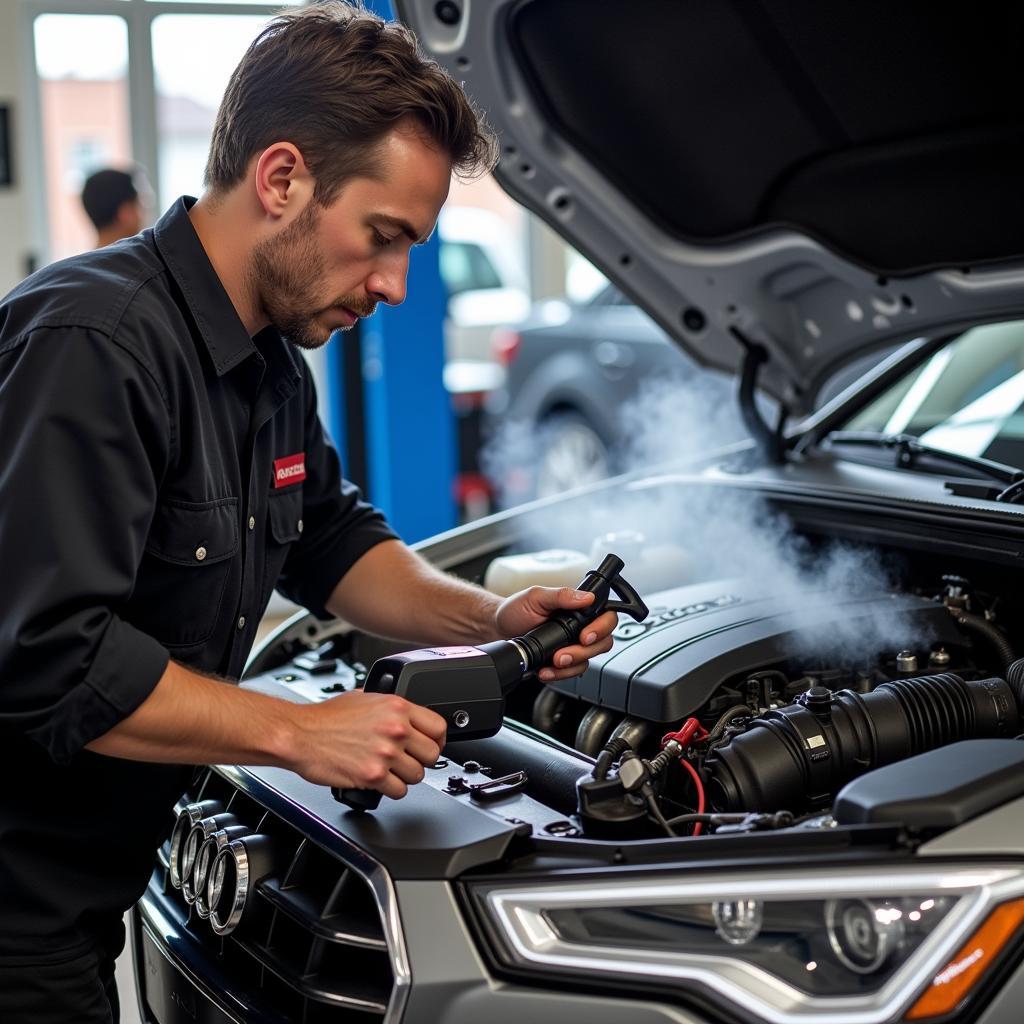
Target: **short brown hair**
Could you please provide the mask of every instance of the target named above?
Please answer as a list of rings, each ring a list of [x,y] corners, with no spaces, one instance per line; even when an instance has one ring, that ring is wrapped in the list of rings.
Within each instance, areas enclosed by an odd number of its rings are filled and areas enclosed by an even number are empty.
[[[468,178],[492,169],[497,153],[495,138],[460,86],[435,62],[422,55],[414,35],[401,24],[388,22],[350,3],[330,0],[277,16],[256,38],[233,73],[216,117],[204,182],[214,193],[225,191],[243,180],[251,159],[275,141],[290,141],[299,149],[316,181],[314,197],[323,205],[331,201],[347,178],[374,174],[377,143],[402,119],[415,118],[431,140],[450,155],[455,173]]]

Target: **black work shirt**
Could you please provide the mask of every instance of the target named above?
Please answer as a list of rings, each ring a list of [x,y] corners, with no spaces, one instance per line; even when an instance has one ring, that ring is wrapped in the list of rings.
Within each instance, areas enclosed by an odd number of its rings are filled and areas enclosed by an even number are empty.
[[[170,823],[170,806],[187,784],[189,769],[109,758],[82,749],[140,706],[159,680],[170,657],[197,670],[238,678],[273,588],[321,616],[333,587],[358,558],[378,542],[395,537],[383,519],[343,477],[317,416],[313,384],[304,362],[272,327],[250,338],[208,260],[188,216],[190,200],[179,200],[154,228],[121,243],[47,267],[26,280],[0,303],[0,567],[0,953],[66,949],[87,941],[142,894],[157,841]]]

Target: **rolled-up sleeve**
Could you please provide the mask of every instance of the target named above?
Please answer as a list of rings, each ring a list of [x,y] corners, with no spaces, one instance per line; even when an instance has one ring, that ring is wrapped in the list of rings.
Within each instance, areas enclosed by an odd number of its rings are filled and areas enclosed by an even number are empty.
[[[364,500],[358,487],[343,479],[337,451],[326,437],[317,412],[316,394],[310,374],[305,374],[303,382],[305,410],[305,461],[306,477],[303,487],[303,534],[290,552],[276,586],[286,596],[321,618],[331,618],[325,604],[339,581],[359,558],[379,542],[397,538],[380,511]]]
[[[172,435],[165,396],[140,360],[101,332],[72,327],[40,329],[6,344],[0,355],[0,437],[5,438],[3,463],[0,467],[0,563],[4,570],[0,598],[0,730],[24,734],[39,743],[57,762],[65,762],[136,709],[151,692],[166,668],[169,655],[161,645],[118,615],[130,596],[151,522],[159,481],[168,463]]]

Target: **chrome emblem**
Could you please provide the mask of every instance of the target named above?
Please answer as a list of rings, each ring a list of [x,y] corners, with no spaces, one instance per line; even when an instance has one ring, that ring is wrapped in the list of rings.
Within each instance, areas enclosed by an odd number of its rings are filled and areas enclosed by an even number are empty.
[[[180,806],[170,840],[169,877],[172,886],[181,891],[184,902],[195,909],[198,919],[207,920],[218,935],[227,935],[237,928],[257,884],[274,869],[274,844],[268,836],[253,834],[217,801],[209,800]]]

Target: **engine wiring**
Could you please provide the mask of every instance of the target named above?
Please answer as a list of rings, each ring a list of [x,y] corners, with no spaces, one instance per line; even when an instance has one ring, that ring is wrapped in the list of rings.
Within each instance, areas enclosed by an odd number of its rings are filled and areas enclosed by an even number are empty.
[[[695,717],[687,718],[677,731],[666,734],[661,741],[662,751],[649,761],[633,757],[633,764],[639,761],[642,766],[642,776],[639,768],[631,767],[631,773],[637,781],[626,784],[627,790],[639,790],[644,798],[651,818],[673,838],[676,834],[659,809],[652,783],[654,779],[663,774],[673,760],[677,760],[692,779],[697,796],[696,810],[698,815],[704,815],[706,802],[703,782],[698,772],[688,760],[687,755],[692,743],[709,740],[710,734]],[[702,822],[697,821],[691,835],[700,836],[702,829]]]
[[[719,718],[708,732],[708,741],[713,742],[723,735],[728,725],[734,720],[740,717],[751,717],[753,713],[751,708],[746,704],[737,703],[726,710]]]
[[[862,750],[872,750],[869,733],[877,719],[887,724],[893,702],[914,710],[911,740],[931,748],[969,734],[961,706],[973,708],[972,728],[980,736],[1005,734],[1004,721],[992,701],[1002,707],[1010,697],[989,692],[1017,661],[1009,636],[996,624],[992,608],[998,598],[976,592],[964,577],[943,575],[944,591],[935,597],[935,634],[926,642],[868,652],[861,658],[802,655],[721,683],[715,695],[693,710],[657,742],[658,723],[627,717],[597,751],[593,773],[577,782],[577,810],[586,833],[600,837],[664,834],[675,839],[786,828],[822,813],[841,784],[864,770]],[[975,665],[971,652],[982,645],[1000,666],[995,671]],[[1015,677],[1002,684],[1024,708],[1024,684]],[[802,781],[812,769],[822,778],[810,794]],[[772,785],[765,785],[756,765],[771,764]],[[962,643],[950,632],[944,610],[959,627]],[[770,805],[777,795],[778,803],[793,810],[777,810]]]
[[[705,730],[695,717],[686,720],[678,730],[663,736],[661,753],[648,762],[629,751],[624,754],[623,763],[628,762],[631,779],[626,785],[627,791],[641,792],[650,816],[670,837],[677,837],[676,826],[693,825],[691,837],[701,836],[705,826],[718,832],[742,832],[790,827],[796,819],[791,812],[784,810],[773,813],[739,812],[707,813],[705,785],[698,768],[690,762],[689,755],[696,743],[711,744],[716,739],[715,730]],[[697,798],[695,811],[666,819],[658,805],[653,784],[654,779],[665,771],[672,760],[676,760],[691,779]],[[749,709],[737,705],[726,712],[716,724],[719,738],[730,721],[739,716],[740,711],[749,715]]]
[[[704,825],[738,824],[744,821],[749,815],[737,812],[731,813],[702,813],[690,813],[679,815],[667,820],[665,824],[672,828],[680,825],[693,824],[697,826]]]
[[[696,769],[689,762],[685,757],[680,757],[679,762],[684,769],[689,773],[693,781],[697,794],[697,815],[703,815],[705,811],[705,793],[703,783]],[[700,836],[702,829],[702,822],[698,820],[694,827],[692,834],[694,836]]]
[[[671,823],[667,821],[658,806],[657,801],[652,791],[643,793],[651,816],[665,831],[669,837],[676,838],[677,834],[674,830]]]

